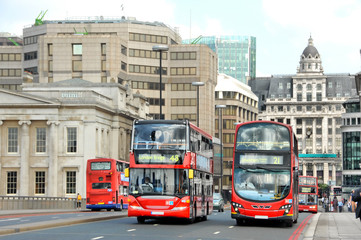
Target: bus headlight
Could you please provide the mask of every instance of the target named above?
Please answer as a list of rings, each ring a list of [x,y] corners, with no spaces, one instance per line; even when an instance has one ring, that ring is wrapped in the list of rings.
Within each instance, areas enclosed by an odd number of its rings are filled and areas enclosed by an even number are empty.
[[[235,202],[232,202],[232,206],[235,212],[239,213],[239,209],[244,207],[240,204]]]
[[[281,205],[280,210],[285,210],[284,214],[288,214],[289,213],[292,206],[292,204],[287,204],[282,206]]]

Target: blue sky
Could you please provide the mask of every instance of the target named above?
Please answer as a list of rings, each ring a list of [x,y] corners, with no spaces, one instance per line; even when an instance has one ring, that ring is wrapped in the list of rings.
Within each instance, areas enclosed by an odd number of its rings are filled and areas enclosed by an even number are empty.
[[[33,24],[35,19],[42,10],[49,10],[43,20],[61,20],[72,17],[96,16],[115,17],[128,16],[144,21],[161,21],[174,28],[178,28],[183,39],[193,38],[202,35],[238,35],[253,36],[257,38],[257,76],[265,76],[273,74],[295,74],[302,52],[307,45],[310,34],[321,56],[325,73],[349,73],[354,74],[361,71],[361,60],[360,56],[361,42],[360,19],[361,21],[361,0],[232,0],[217,1],[213,0],[105,0],[96,2],[87,0],[64,0],[60,1],[38,0],[31,1],[25,0],[2,0],[0,6],[0,32],[8,32],[22,36],[23,27]]]

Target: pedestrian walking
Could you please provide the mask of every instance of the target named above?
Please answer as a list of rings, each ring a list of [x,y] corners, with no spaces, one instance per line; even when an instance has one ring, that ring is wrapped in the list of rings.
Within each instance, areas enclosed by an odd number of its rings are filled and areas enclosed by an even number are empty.
[[[338,200],[336,196],[334,196],[332,204],[333,206],[333,211],[336,212],[337,212],[338,204]]]
[[[343,208],[343,204],[344,206],[343,202],[344,201],[340,199],[338,202],[339,213],[340,212],[342,212]]]
[[[77,197],[77,209],[80,210],[81,208],[81,201],[82,199],[80,194],[78,192]]]
[[[361,188],[357,188],[359,189],[352,190],[351,197],[353,202],[355,202],[357,206],[356,207],[355,214],[356,218],[359,218],[361,222]]]

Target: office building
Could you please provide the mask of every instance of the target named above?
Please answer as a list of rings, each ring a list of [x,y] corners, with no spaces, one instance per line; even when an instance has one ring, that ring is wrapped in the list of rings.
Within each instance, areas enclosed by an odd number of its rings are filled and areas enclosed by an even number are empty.
[[[200,36],[198,39],[184,40],[183,43],[200,44],[204,44],[210,47],[213,51],[217,53],[218,57],[218,69],[219,73],[222,73],[232,77],[242,82],[247,84],[248,80],[256,78],[256,38],[251,36],[240,36],[235,35],[231,36]]]
[[[25,60],[23,64],[24,71],[33,73],[33,82],[49,83],[76,78],[80,78],[92,82],[129,84],[137,92],[147,97],[149,104],[149,110],[154,119],[188,119],[195,123],[197,114],[197,88],[191,82],[202,82],[206,85],[199,87],[200,94],[199,103],[202,107],[199,113],[200,127],[211,134],[214,134],[214,124],[207,119],[214,118],[214,88],[217,82],[217,56],[211,49],[204,45],[195,45],[181,44],[181,39],[177,32],[161,22],[143,22],[132,19],[89,19],[83,20],[44,21],[41,25],[35,25],[24,29],[24,45],[23,49]],[[160,101],[160,52],[151,50],[156,45],[167,45],[170,50],[162,52],[162,98]],[[160,110],[160,104],[162,104],[162,116],[159,116]]]
[[[0,33],[0,88],[15,90],[19,89],[22,82],[22,48],[23,50],[22,43],[22,39],[16,36],[12,36],[11,34],[7,33]]]
[[[233,154],[234,140],[236,124],[249,121],[258,120],[258,98],[251,90],[249,86],[225,74],[218,74],[218,82],[215,90],[216,106],[224,106],[225,108],[216,108],[216,116],[215,121],[216,131],[215,136],[220,138],[220,132],[222,132],[223,154],[223,192],[225,197],[229,196],[229,192],[231,188]],[[215,190],[219,190],[220,182],[218,170],[221,169],[219,163],[215,162],[215,179],[218,179],[215,185]]]
[[[263,120],[268,120],[281,122],[292,125],[298,140],[299,157],[300,163],[299,169],[301,175],[309,175],[318,177],[320,183],[340,186],[342,183],[342,135],[341,131],[342,121],[342,114],[346,112],[342,104],[351,97],[356,96],[355,76],[350,74],[324,74],[321,57],[317,49],[313,44],[313,40],[310,36],[307,47],[302,51],[296,75],[274,75],[270,77],[257,78],[249,82],[253,92],[259,97],[259,118]]]

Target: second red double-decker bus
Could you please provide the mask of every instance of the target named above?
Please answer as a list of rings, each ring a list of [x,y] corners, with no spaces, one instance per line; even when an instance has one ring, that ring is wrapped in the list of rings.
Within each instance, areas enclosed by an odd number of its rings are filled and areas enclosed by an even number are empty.
[[[168,217],[182,218],[192,222],[196,219],[207,220],[207,215],[211,214],[213,209],[213,164],[212,137],[194,125],[187,121],[169,120],[135,120],[133,126],[133,132],[130,157],[130,166],[129,171],[130,183],[128,217],[137,217],[138,223],[144,223],[145,219]]]
[[[231,217],[236,219],[238,226],[247,220],[260,219],[280,220],[285,222],[287,226],[292,226],[292,224],[297,222],[298,216],[298,155],[297,140],[292,130],[291,126],[281,123],[269,121],[253,121],[244,123],[238,124],[236,128],[232,174],[232,194]]]
[[[299,211],[302,212],[308,212],[317,213],[318,211],[318,182],[317,177],[309,176],[299,176]]]
[[[87,163],[86,178],[86,187],[87,191],[86,208],[95,211],[105,209],[109,211],[112,209],[118,211],[128,207],[128,200],[127,196],[128,194],[129,178],[125,178],[124,171],[129,165],[129,163],[120,160],[105,158],[98,158],[96,159],[89,159]]]

